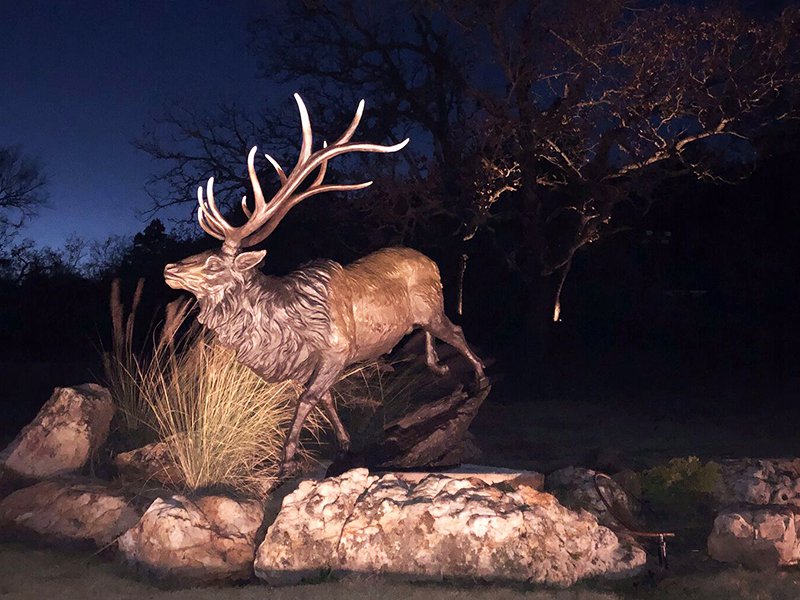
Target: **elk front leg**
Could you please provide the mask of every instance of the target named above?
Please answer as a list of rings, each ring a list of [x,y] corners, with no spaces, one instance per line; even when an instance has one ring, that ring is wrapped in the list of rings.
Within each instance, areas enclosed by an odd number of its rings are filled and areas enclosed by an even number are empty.
[[[336,408],[331,392],[327,391],[322,397],[321,401],[324,408],[333,428],[337,440],[338,450],[341,455],[346,454],[349,450],[351,441],[349,435],[346,430],[339,417]]]
[[[283,458],[280,471],[280,476],[290,476],[297,471],[298,465],[295,459],[301,431],[306,419],[319,400],[319,397],[310,396],[307,390],[301,396],[298,402],[292,424],[287,435],[284,445]]]
[[[280,475],[284,477],[290,476],[298,471],[298,464],[295,458],[303,426],[309,414],[325,395],[330,393],[329,389],[341,373],[341,364],[321,363],[315,371],[304,392],[299,398],[292,424],[287,435],[284,447],[283,459],[280,471]]]

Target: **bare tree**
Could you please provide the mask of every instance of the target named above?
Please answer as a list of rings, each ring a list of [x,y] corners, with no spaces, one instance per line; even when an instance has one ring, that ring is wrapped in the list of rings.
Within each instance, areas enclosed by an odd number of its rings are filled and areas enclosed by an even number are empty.
[[[44,189],[46,179],[38,163],[33,159],[24,155],[19,146],[0,146],[0,250],[8,246],[18,231],[26,221],[37,214],[38,209],[45,204],[47,196]]]
[[[660,183],[675,176],[733,182],[747,173],[766,149],[761,142],[769,131],[796,118],[798,79],[798,14],[792,9],[771,20],[757,20],[726,3],[700,9],[682,3],[642,4],[612,0],[501,0],[487,4],[448,0],[373,2],[361,0],[320,0],[294,3],[252,26],[252,49],[262,61],[263,76],[294,82],[325,111],[320,122],[338,128],[355,95],[367,97],[371,108],[364,122],[370,139],[396,141],[409,134],[413,141],[402,168],[374,176],[378,183],[360,207],[376,244],[431,239],[430,222],[449,222],[453,254],[460,255],[475,235],[489,236],[528,289],[530,325],[542,334],[548,319],[558,318],[561,289],[577,252],[629,225],[624,214],[645,211],[658,193]],[[195,183],[215,171],[239,187],[245,182],[244,172],[231,172],[254,134],[273,141],[292,123],[279,114],[252,121],[227,108],[218,119],[168,119],[178,144],[165,151],[164,140],[153,136],[145,149],[173,165],[166,177],[171,184]],[[218,147],[237,155],[236,161],[214,153]],[[341,167],[378,169],[375,165],[355,164]]]
[[[618,207],[638,202],[645,210],[654,197],[655,186],[666,177],[686,175],[722,182],[738,179],[754,166],[760,139],[772,126],[797,116],[798,54],[798,12],[787,10],[774,22],[759,22],[726,5],[712,9],[668,4],[649,10],[636,10],[621,2],[565,3],[556,11],[549,2],[494,2],[489,9],[448,5],[449,14],[473,36],[482,32],[492,41],[493,65],[506,83],[501,94],[483,85],[474,91],[486,113],[478,131],[477,168],[468,173],[475,183],[472,232],[489,223],[496,214],[513,218],[526,226],[520,243],[509,252],[509,259],[533,288],[538,276],[552,276],[550,286],[538,284],[544,293],[543,304],[558,319],[561,288],[577,251],[627,226],[618,217]],[[520,200],[495,212],[494,207],[506,192],[516,192]]]
[[[85,276],[93,280],[100,280],[113,274],[118,270],[131,250],[131,240],[123,236],[115,235],[108,237],[104,240],[95,240],[89,244],[86,257],[81,269]]]

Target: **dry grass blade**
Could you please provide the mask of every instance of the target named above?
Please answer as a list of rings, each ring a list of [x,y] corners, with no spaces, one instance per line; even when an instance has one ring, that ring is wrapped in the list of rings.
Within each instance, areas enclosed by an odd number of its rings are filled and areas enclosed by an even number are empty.
[[[112,352],[103,353],[104,378],[122,418],[122,424],[127,431],[135,431],[152,427],[152,422],[149,406],[141,396],[137,378],[141,368],[141,360],[133,348],[133,332],[136,312],[140,303],[144,285],[144,279],[140,278],[137,283],[130,312],[126,320],[124,306],[121,299],[121,287],[119,278],[112,281],[110,297],[110,309],[112,324]]]

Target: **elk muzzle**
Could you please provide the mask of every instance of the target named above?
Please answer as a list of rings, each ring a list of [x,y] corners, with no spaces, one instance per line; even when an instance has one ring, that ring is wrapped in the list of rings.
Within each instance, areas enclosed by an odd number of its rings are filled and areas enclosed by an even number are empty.
[[[165,266],[164,271],[164,280],[168,286],[174,289],[182,289],[181,283],[182,281],[180,274],[178,265],[174,263],[170,263]]]

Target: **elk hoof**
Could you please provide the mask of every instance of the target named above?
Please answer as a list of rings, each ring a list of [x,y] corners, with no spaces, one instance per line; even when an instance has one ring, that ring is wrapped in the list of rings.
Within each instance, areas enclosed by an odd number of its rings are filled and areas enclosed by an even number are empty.
[[[432,372],[439,376],[445,376],[449,374],[450,370],[449,366],[436,363],[430,363],[429,366]]]
[[[480,392],[481,391],[489,387],[490,383],[489,378],[485,375],[476,375],[475,381],[476,391]]]
[[[290,460],[283,463],[279,471],[278,478],[283,480],[293,478],[301,472],[301,467],[300,463],[296,460]]]

